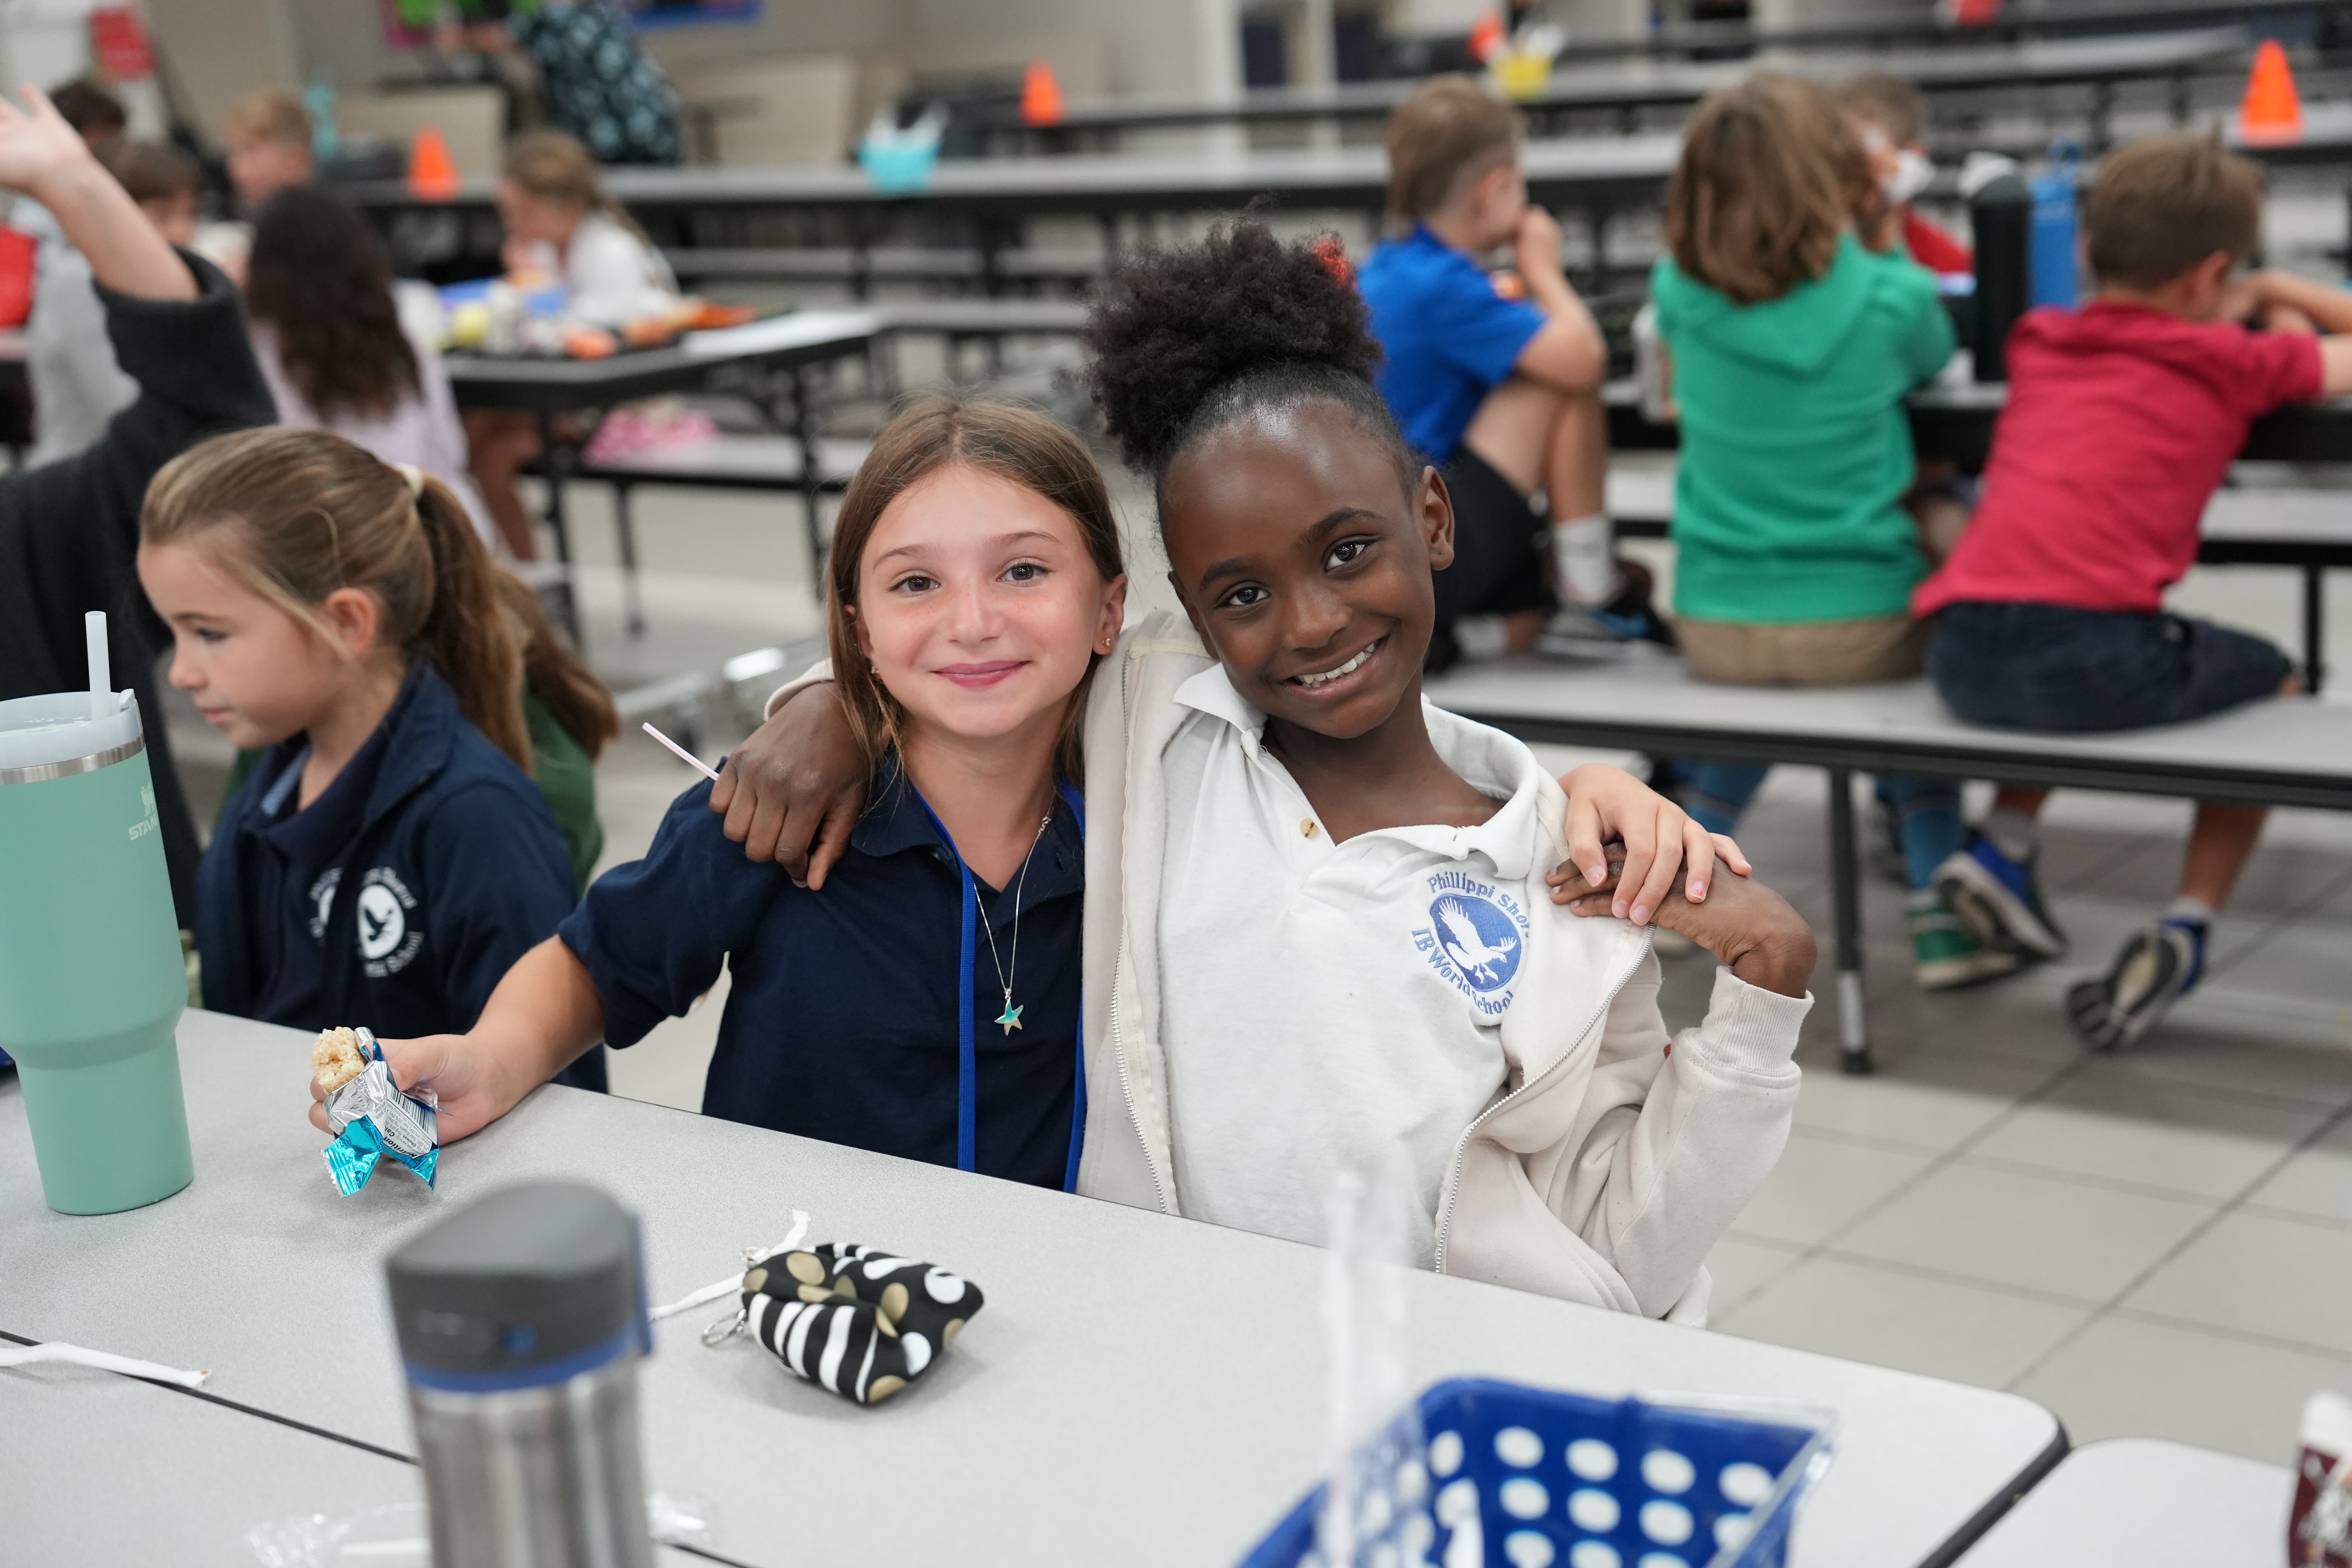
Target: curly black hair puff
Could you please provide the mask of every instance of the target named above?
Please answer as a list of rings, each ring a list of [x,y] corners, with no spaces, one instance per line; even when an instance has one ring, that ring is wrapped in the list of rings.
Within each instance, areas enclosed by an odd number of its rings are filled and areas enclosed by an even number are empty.
[[[1246,220],[1218,227],[1200,245],[1146,254],[1117,272],[1089,315],[1082,338],[1090,356],[1089,381],[1108,427],[1129,464],[1162,480],[1176,455],[1201,435],[1263,408],[1327,399],[1339,403],[1361,428],[1391,449],[1402,479],[1409,484],[1417,464],[1370,379],[1381,351],[1335,238],[1286,244],[1261,223]]]

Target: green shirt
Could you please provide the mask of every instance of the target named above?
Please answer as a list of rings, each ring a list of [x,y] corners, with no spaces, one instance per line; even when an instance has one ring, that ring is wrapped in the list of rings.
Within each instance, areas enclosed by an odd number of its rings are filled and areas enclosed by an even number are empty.
[[[1898,502],[1915,482],[1916,462],[1903,396],[1945,367],[1955,342],[1933,276],[1899,253],[1877,256],[1846,235],[1827,274],[1776,300],[1743,307],[1681,273],[1670,256],[1658,260],[1651,279],[1658,329],[1670,353],[1682,435],[1671,535],[1677,545],[1675,609],[1683,616],[1734,622],[1812,622],[1906,615],[1913,587],[1927,574],[1914,521]]]
[[[555,818],[580,890],[585,892],[604,844],[604,833],[597,813],[593,763],[580,742],[564,730],[535,691],[525,689],[524,710],[533,761],[533,777]],[[239,751],[229,776],[223,801],[234,795],[262,754],[259,751]]]

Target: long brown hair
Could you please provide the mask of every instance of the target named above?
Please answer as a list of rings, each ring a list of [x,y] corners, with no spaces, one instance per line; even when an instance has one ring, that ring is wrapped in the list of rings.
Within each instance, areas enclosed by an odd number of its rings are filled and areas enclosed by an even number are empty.
[[[543,702],[559,726],[581,745],[592,762],[599,758],[605,745],[618,737],[622,724],[608,688],[592,672],[570,643],[551,625],[537,592],[514,574],[498,569],[492,574],[502,605],[514,622],[521,639],[525,688]]]
[[[501,165],[501,176],[541,201],[601,213],[650,245],[642,228],[603,187],[601,167],[586,145],[566,132],[546,127],[520,133],[508,144]]]
[[[1663,233],[1679,270],[1742,306],[1774,300],[1829,271],[1843,235],[1874,194],[1866,156],[1825,87],[1790,76],[1766,71],[1703,99],[1685,128],[1682,153],[1666,192]]]
[[[426,660],[453,689],[463,716],[528,773],[532,759],[523,714],[521,639],[500,601],[495,567],[456,495],[429,476],[414,492],[407,476],[341,437],[320,430],[269,426],[219,437],[194,447],[162,469],[148,491],[141,520],[142,542],[199,544],[246,587],[317,629],[331,647],[341,647],[319,606],[339,588],[363,589],[381,605],[381,640],[407,660]]]
[[[1037,410],[1009,402],[950,393],[921,394],[902,406],[880,435],[847,489],[836,520],[830,556],[826,616],[829,649],[845,710],[867,761],[870,779],[901,739],[905,710],[882,683],[858,644],[854,623],[862,553],[883,511],[916,483],[950,464],[964,464],[1030,490],[1068,514],[1076,524],[1094,564],[1107,583],[1125,574],[1118,524],[1102,475],[1081,440]],[[1068,701],[1055,749],[1055,768],[1067,780],[1082,779],[1079,721],[1099,652]]]
[[[270,325],[277,355],[288,379],[321,420],[388,416],[421,388],[415,353],[401,326],[393,296],[390,258],[376,230],[348,200],[321,184],[289,187],[271,197],[259,213],[251,248],[247,289],[247,309],[255,321]]]

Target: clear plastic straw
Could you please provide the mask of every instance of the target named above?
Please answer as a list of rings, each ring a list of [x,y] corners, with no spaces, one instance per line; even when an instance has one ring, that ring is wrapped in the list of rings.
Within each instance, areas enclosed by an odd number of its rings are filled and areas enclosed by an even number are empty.
[[[92,719],[103,719],[112,708],[113,695],[110,685],[110,663],[107,642],[107,616],[103,611],[86,612],[85,622]]]

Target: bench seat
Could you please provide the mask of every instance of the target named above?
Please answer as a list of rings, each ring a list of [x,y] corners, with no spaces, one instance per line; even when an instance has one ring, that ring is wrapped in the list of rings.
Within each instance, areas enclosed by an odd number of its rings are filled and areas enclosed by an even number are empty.
[[[1830,773],[1829,820],[1841,1043],[1848,1071],[1868,1071],[1870,1059],[1863,986],[1859,876],[1851,777],[1857,772],[1993,780],[2030,786],[2078,787],[2259,805],[2352,810],[2352,709],[2315,698],[2273,698],[2188,725],[2096,735],[2053,735],[1990,729],[1964,723],[1947,711],[1925,679],[1836,689],[1745,688],[1710,685],[1692,679],[1679,659],[1638,643],[1597,649],[1590,660],[1516,659],[1462,665],[1424,685],[1431,702],[1530,741],[1631,750],[1659,757],[1817,765]]]

